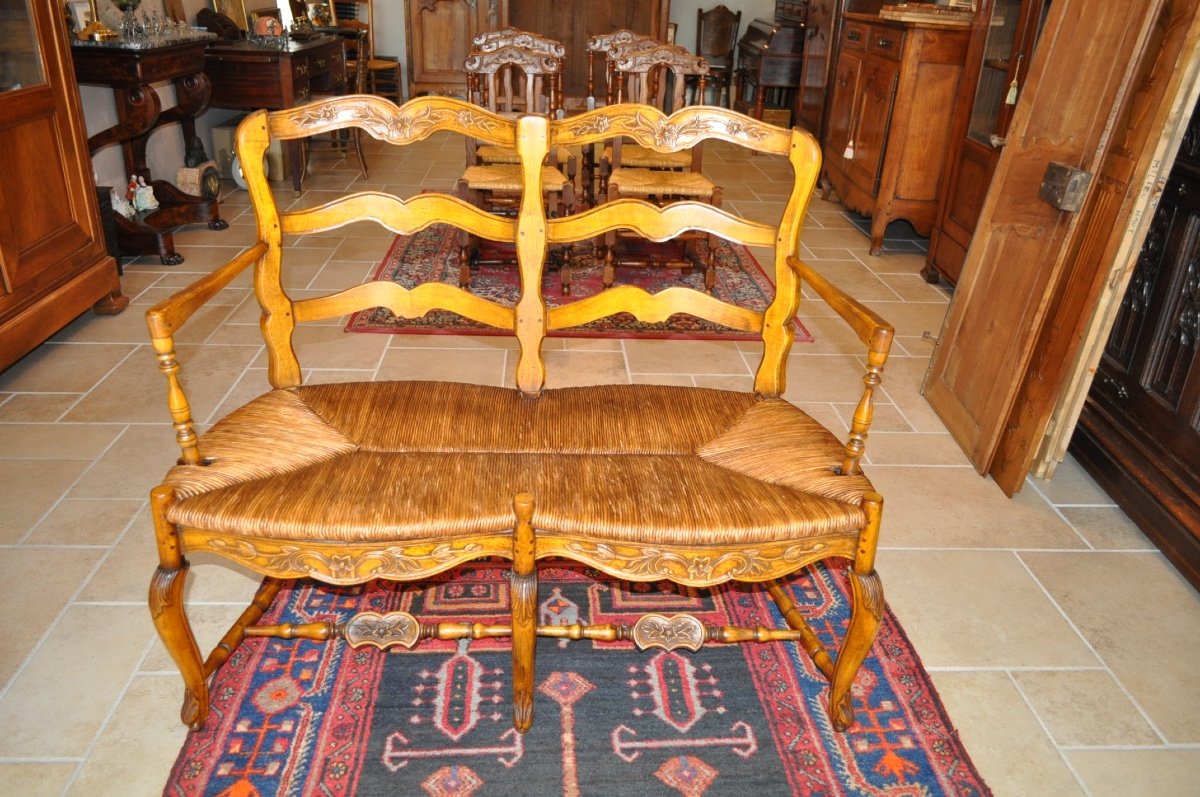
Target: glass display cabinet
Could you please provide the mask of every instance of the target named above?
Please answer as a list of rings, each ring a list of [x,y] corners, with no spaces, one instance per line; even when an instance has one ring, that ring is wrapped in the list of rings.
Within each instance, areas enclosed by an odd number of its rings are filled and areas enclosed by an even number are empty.
[[[962,86],[973,94],[969,99],[970,112],[964,131],[950,151],[947,164],[948,184],[943,194],[937,222],[931,234],[929,253],[922,275],[931,283],[944,279],[952,284],[957,283],[979,216],[1024,81],[1027,76],[1034,47],[1051,0],[983,0],[976,18],[968,60],[968,70]]]

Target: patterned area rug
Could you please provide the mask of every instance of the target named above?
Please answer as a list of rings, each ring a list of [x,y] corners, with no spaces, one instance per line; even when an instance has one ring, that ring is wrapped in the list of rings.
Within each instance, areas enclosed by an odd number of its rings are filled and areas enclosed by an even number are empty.
[[[828,687],[802,650],[790,643],[707,646],[701,652],[637,650],[630,644],[538,639],[534,727],[524,736],[512,729],[507,641],[426,642],[390,653],[336,643],[255,639],[240,645],[216,680],[212,713],[205,729],[189,735],[165,788],[168,795],[606,795],[979,795],[991,794],[969,760],[908,640],[890,612],[854,688],[857,725],[845,735],[831,731],[825,707]],[[542,563],[539,623],[621,622],[649,611],[694,612],[709,624],[782,625],[766,590],[748,587],[701,590],[618,583],[571,562]],[[363,588],[318,588],[302,581],[281,592],[263,622],[303,622],[348,617],[359,609],[410,611],[425,621],[466,617],[504,623],[510,605],[506,563],[478,562],[424,585],[370,584]],[[818,567],[788,583],[795,600],[825,643],[849,621],[843,572]]]
[[[407,288],[430,280],[458,285],[460,247],[456,230],[448,225],[435,225],[412,236],[397,236],[377,272],[375,279],[393,281]],[[737,331],[684,314],[677,314],[661,323],[641,323],[629,314],[620,314],[577,328],[550,332],[550,336],[755,340],[759,336]],[[750,309],[763,310],[774,295],[774,285],[746,247],[721,241],[716,252],[717,271],[716,296]],[[510,334],[445,311],[436,311],[417,319],[398,319],[387,309],[378,308],[353,314],[345,330],[351,332],[454,334]],[[563,297],[558,270],[547,270],[543,283],[543,294],[552,308],[602,291],[602,263],[588,247],[580,245],[572,260],[572,294]],[[678,284],[703,291],[703,269],[695,269],[685,276],[678,268],[618,268],[617,284],[632,284],[654,293]],[[510,306],[516,302],[519,288],[515,263],[511,265],[483,265],[472,275],[470,290],[477,295]],[[811,338],[797,322],[796,341],[809,342]],[[494,255],[501,245],[489,243],[484,255]]]

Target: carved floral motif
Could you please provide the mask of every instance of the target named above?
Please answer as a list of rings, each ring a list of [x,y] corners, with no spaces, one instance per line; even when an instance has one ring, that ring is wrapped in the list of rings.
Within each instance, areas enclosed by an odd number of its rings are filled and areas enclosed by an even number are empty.
[[[405,578],[424,573],[441,565],[461,560],[482,549],[478,543],[468,543],[458,546],[448,543],[439,545],[427,553],[409,552],[404,547],[392,547],[380,550],[369,550],[357,553],[327,555],[320,551],[293,545],[282,545],[274,552],[261,551],[251,543],[243,540],[230,541],[218,538],[207,540],[207,547],[214,552],[263,568],[274,574],[284,575],[303,574],[326,577],[338,582],[356,581],[372,578]]]

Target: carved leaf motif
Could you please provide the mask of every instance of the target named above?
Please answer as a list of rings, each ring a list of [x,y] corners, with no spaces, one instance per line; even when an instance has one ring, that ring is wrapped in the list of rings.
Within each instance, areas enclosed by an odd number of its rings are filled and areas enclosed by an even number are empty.
[[[667,118],[660,118],[653,122],[646,119],[639,112],[632,130],[650,135],[657,146],[677,148],[680,141],[693,137],[709,129],[709,124],[701,119],[692,119],[680,125],[669,122]]]
[[[682,572],[694,580],[711,580],[718,571],[723,577],[734,578],[759,576],[770,571],[772,559],[763,557],[758,549],[727,553],[715,558],[708,555],[689,556],[656,549],[643,549],[640,554],[631,556],[617,553],[611,546],[604,544],[589,546],[579,543],[573,543],[568,546],[568,550],[591,556],[600,561],[609,563],[633,575],[673,577]],[[808,546],[793,546],[784,552],[782,559],[794,561],[806,553],[824,547],[823,542]]]
[[[326,575],[341,582],[376,577],[391,577],[402,578],[427,571],[431,565],[442,564],[479,551],[482,547],[477,543],[467,543],[457,547],[449,543],[440,544],[428,553],[411,553],[402,547],[393,547],[377,551],[367,551],[356,554],[325,554],[291,545],[282,546],[274,553],[261,553],[252,543],[241,540],[231,542],[215,538],[207,543],[209,548],[230,558],[251,562],[257,561],[274,573]]]
[[[726,131],[730,136],[757,141],[762,141],[766,136],[766,132],[759,127],[749,125],[739,120],[729,119],[726,125]]]
[[[569,129],[573,135],[582,136],[591,134],[604,133],[610,129],[611,123],[611,119],[607,116],[601,116],[573,126]]]

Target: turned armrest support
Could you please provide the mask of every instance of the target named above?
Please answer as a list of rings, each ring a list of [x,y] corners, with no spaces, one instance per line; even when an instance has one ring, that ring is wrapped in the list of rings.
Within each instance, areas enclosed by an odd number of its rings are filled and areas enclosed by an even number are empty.
[[[178,376],[180,368],[176,356],[173,336],[199,308],[203,306],[247,268],[255,263],[267,250],[267,244],[260,242],[241,253],[228,263],[153,306],[146,314],[147,323],[159,366],[168,383],[167,400],[181,454],[180,462],[186,464],[200,464],[202,460],[187,397]]]
[[[873,420],[873,393],[881,382],[881,375],[887,360],[894,335],[894,328],[872,311],[828,281],[806,264],[794,257],[788,257],[788,264],[801,280],[815,291],[854,331],[860,340],[868,347],[866,372],[863,377],[864,391],[853,416],[842,472],[846,474],[858,474],[869,428]]]

